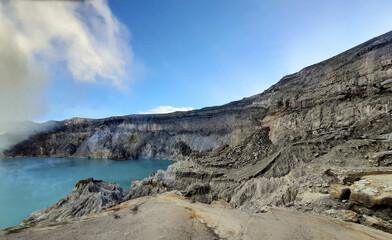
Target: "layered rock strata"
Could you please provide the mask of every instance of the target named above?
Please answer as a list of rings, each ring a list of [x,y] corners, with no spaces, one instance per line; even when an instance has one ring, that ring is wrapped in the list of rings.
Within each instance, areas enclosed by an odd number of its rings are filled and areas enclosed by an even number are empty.
[[[263,93],[226,105],[187,112],[158,115],[134,115],[97,120],[73,119],[61,122],[55,127],[18,144],[4,153],[8,156],[55,156],[78,157],[106,157],[122,159],[153,157],[181,160],[168,168],[166,172],[160,171],[149,178],[133,183],[124,200],[175,190],[188,198],[206,203],[223,200],[236,207],[254,211],[262,211],[266,205],[283,206],[303,211],[310,211],[330,215],[373,226],[383,221],[386,227],[378,227],[390,232],[391,214],[378,214],[375,206],[365,196],[361,202],[354,192],[355,188],[362,193],[361,177],[391,173],[392,127],[391,121],[392,103],[392,31],[327,60],[308,67],[294,74],[286,76]],[[380,192],[389,194],[390,182],[385,182]],[[382,211],[389,212],[391,208],[389,203],[382,205]],[[350,188],[350,195],[342,190]],[[332,187],[339,184],[341,189]]]

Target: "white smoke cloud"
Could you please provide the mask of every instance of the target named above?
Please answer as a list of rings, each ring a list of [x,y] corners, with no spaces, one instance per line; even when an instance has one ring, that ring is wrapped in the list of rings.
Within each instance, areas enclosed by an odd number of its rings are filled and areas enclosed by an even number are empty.
[[[120,89],[126,88],[130,81],[132,58],[132,53],[127,41],[129,33],[124,25],[120,23],[112,13],[106,0],[78,1],[28,1],[0,0],[0,132],[9,131],[10,128],[15,128],[15,122],[36,119],[46,111],[45,87],[51,82],[46,71],[54,64],[65,64],[73,76],[75,80],[89,82],[103,81]]]
[[[117,86],[121,86],[125,77],[125,66],[131,62],[131,52],[127,44],[127,29],[111,13],[106,1],[102,0],[95,0],[82,2],[62,1],[9,1],[3,4],[1,13],[2,17],[7,19],[11,22],[16,43],[20,50],[32,59],[38,55],[47,63],[51,64],[55,61],[64,61],[76,80],[85,81],[93,81],[99,76],[110,80]]]
[[[147,111],[148,112],[140,112],[140,114],[158,114],[169,113],[179,111],[187,111],[194,110],[194,108],[190,107],[180,107],[164,106],[159,106],[155,108]]]

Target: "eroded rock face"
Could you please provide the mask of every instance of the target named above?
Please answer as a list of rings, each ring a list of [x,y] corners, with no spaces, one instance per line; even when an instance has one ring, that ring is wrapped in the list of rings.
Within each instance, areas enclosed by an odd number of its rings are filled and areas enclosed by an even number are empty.
[[[119,185],[98,180],[94,180],[93,178],[87,178],[89,179],[80,180],[72,191],[61,199],[56,203],[46,208],[33,213],[20,224],[22,226],[34,226],[34,225],[70,219],[92,213],[98,212],[105,208],[113,206],[121,202],[124,195],[123,189]]]
[[[217,200],[223,200],[237,207],[257,211],[269,205],[285,206],[304,211],[315,211],[323,214],[328,210],[346,210],[350,207],[357,215],[360,222],[364,215],[377,217],[390,222],[385,216],[379,215],[369,199],[356,198],[351,185],[372,173],[384,174],[391,172],[392,128],[391,118],[392,110],[392,31],[325,61],[308,67],[294,74],[286,76],[263,93],[221,106],[186,112],[158,115],[135,115],[97,120],[73,119],[58,123],[57,128],[37,135],[5,152],[6,156],[43,156],[104,157],[126,159],[150,157],[180,160],[166,170],[147,179],[133,183],[126,199],[155,194],[170,190],[177,190],[183,195],[194,200],[210,203]],[[347,191],[336,192],[336,198],[330,196],[331,186],[338,184],[349,187],[351,196],[347,199]]]
[[[193,152],[207,152],[218,148],[224,145],[236,145],[242,138],[250,133],[255,123],[249,117],[256,112],[260,112],[260,107],[248,105],[242,102],[234,102],[225,106],[208,108],[187,112],[179,112],[170,114],[152,115],[133,115],[96,120],[75,118],[55,123],[55,127],[36,135],[4,152],[5,156],[54,156],[63,157],[96,158],[128,159],[149,158],[174,159],[180,160],[186,158]]]
[[[247,99],[253,105],[267,108],[267,110],[251,116],[257,127],[235,146],[227,145],[212,151],[192,153],[186,161],[177,162],[168,169],[167,174],[161,181],[164,188],[179,190],[185,195],[195,200],[210,203],[215,200],[225,200],[235,206],[257,211],[267,205],[287,206],[304,211],[313,211],[324,213],[331,208],[339,211],[354,210],[346,214],[338,214],[333,216],[350,221],[361,221],[363,215],[378,212],[367,204],[372,204],[368,198],[361,206],[367,210],[356,209],[353,204],[355,194],[349,196],[354,190],[349,186],[364,176],[375,172],[382,174],[389,172],[389,157],[392,146],[392,125],[390,121],[392,110],[391,88],[385,88],[383,83],[392,77],[392,33],[388,33],[321,63],[306,68],[297,73],[283,78],[280,82],[261,94]],[[391,219],[375,214],[385,222]],[[341,188],[329,188],[339,183]]]
[[[169,190],[167,186],[165,185],[163,181],[162,181],[166,174],[163,170],[158,170],[155,174],[154,172],[150,178],[147,178],[140,181],[133,181],[130,189],[129,189],[128,193],[124,198],[123,200],[128,200],[144,196],[148,196],[155,195],[162,193],[163,193]]]

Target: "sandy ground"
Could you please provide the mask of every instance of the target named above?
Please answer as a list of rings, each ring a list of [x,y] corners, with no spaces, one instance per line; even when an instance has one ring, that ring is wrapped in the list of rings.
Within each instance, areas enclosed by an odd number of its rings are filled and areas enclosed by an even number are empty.
[[[70,221],[28,228],[9,228],[0,232],[0,239],[119,239],[243,239],[277,239],[281,240],[306,239],[337,239],[341,240],[348,239],[392,239],[392,235],[360,225],[331,220],[317,215],[307,214],[280,208],[270,208],[266,213],[250,214],[244,211],[230,208],[226,202],[220,202],[210,205],[192,202],[173,193],[166,193],[155,197],[145,197],[129,201],[101,213],[90,215]]]

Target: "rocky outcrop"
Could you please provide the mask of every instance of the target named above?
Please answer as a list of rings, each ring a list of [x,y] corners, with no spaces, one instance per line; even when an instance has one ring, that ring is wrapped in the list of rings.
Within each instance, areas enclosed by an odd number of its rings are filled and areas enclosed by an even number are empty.
[[[103,157],[126,159],[151,157],[181,160],[168,168],[167,172],[159,172],[147,179],[133,183],[126,199],[158,194],[170,190],[177,190],[182,195],[200,202],[225,201],[236,207],[258,212],[270,205],[283,206],[302,211],[311,211],[349,219],[356,219],[363,224],[371,222],[369,217],[376,217],[387,223],[391,221],[387,216],[377,214],[378,205],[370,205],[372,200],[366,197],[355,197],[353,184],[357,187],[362,177],[375,173],[382,174],[390,173],[392,142],[392,125],[390,120],[392,112],[392,31],[327,60],[308,67],[294,74],[283,77],[277,84],[260,94],[221,106],[186,112],[158,115],[134,115],[97,120],[83,119],[72,119],[57,123],[57,127],[36,135],[3,153],[8,156],[32,156]],[[383,204],[385,213],[391,210],[388,204]],[[346,209],[355,213],[339,214]],[[338,214],[326,213],[330,208]],[[389,182],[384,189],[389,189]],[[365,199],[365,204],[358,199]]]
[[[124,195],[123,189],[119,185],[98,180],[94,180],[93,178],[87,178],[89,179],[80,180],[71,192],[54,204],[46,208],[33,213],[20,224],[22,226],[31,226],[53,222],[56,222],[83,216],[87,214],[96,213],[104,209],[120,203]]]

